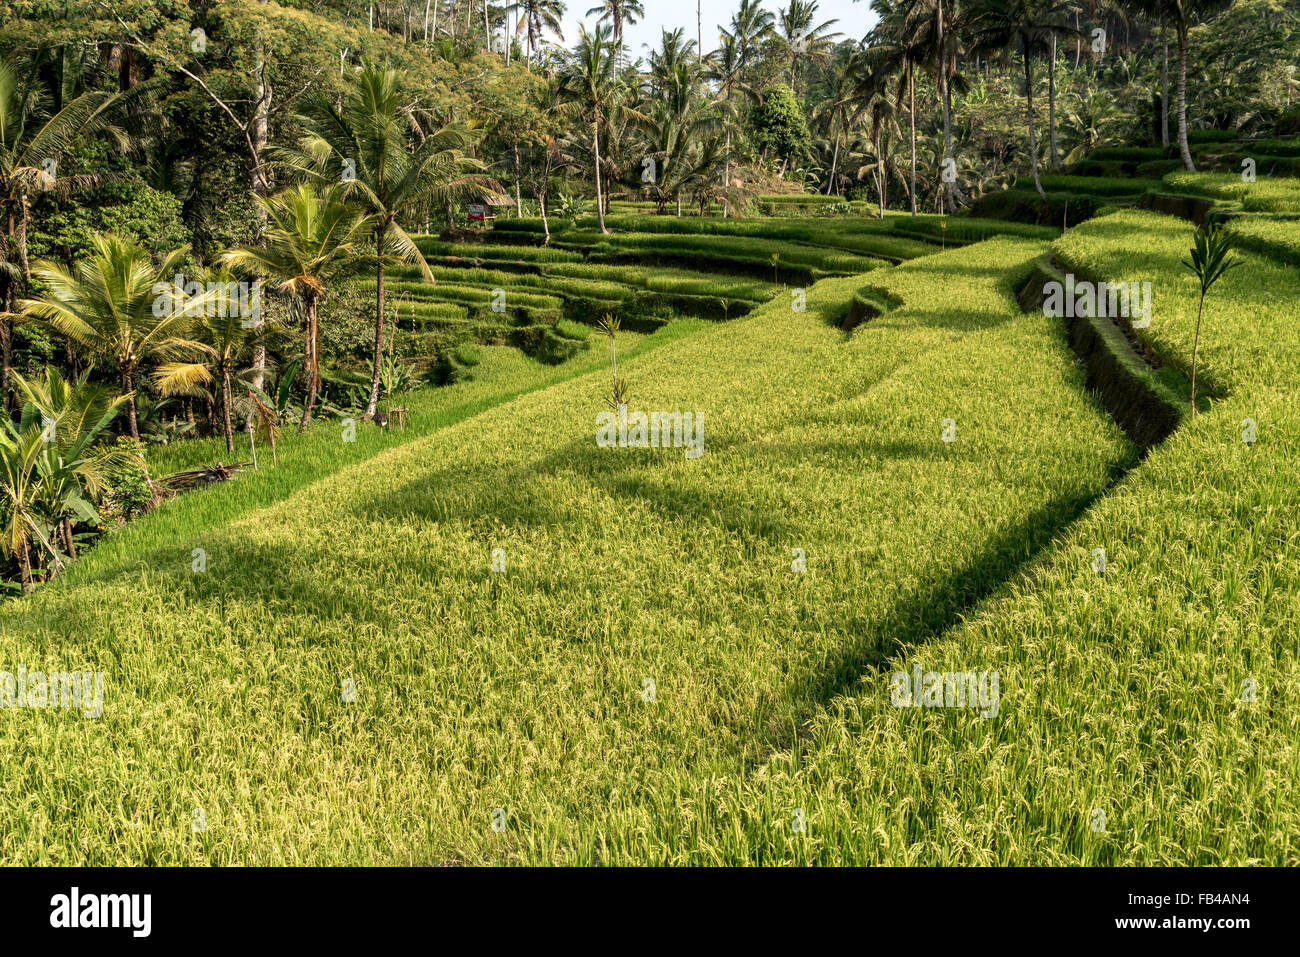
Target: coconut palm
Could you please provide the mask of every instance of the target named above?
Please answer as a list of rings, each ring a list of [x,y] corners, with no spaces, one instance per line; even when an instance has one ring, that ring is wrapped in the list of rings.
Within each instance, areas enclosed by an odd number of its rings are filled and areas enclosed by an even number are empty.
[[[252,361],[260,346],[264,348],[275,335],[275,326],[261,319],[250,320],[237,309],[222,308],[201,320],[192,333],[192,348],[197,358],[162,363],[155,373],[155,383],[162,395],[188,394],[197,386],[215,387],[215,398],[228,451],[234,451],[233,433],[234,383],[244,364]],[[233,283],[233,274],[220,270],[210,274],[211,282],[223,285]]]
[[[724,30],[720,30],[719,48],[710,55],[705,65],[705,78],[715,84],[717,101],[725,110],[725,114],[730,120],[737,112],[736,100],[751,102],[757,100],[757,92],[741,79],[742,64],[736,37]],[[732,160],[732,141],[733,123],[728,122],[724,147],[723,190],[729,189]],[[723,214],[727,215],[729,209],[724,205]]]
[[[1180,156],[1186,170],[1195,172],[1196,168],[1189,147],[1187,133],[1187,104],[1186,87],[1190,30],[1194,21],[1207,19],[1230,6],[1233,0],[1136,0],[1137,7],[1149,16],[1158,17],[1173,24],[1177,43],[1177,110],[1178,144]]]
[[[872,34],[873,44],[867,49],[869,70],[882,76],[895,76],[897,80],[895,88],[895,101],[900,107],[905,98],[908,105],[909,139],[911,158],[910,187],[910,209],[914,217],[917,210],[916,116],[915,97],[915,82],[917,71],[926,65],[928,54],[924,31],[918,28],[906,0],[872,0],[872,10],[880,18]]]
[[[517,16],[516,35],[526,32],[526,65],[530,66],[535,49],[539,51],[544,37],[549,32],[559,39],[563,40],[562,20],[567,6],[559,0],[517,0],[507,8]]]
[[[613,31],[612,36],[616,51],[621,54],[623,47],[623,24],[634,25],[645,15],[643,4],[638,0],[603,0],[600,4],[588,10],[586,16],[600,14],[598,22],[610,21]]]
[[[89,353],[115,363],[127,405],[131,437],[139,439],[134,397],[136,389],[135,376],[142,363],[183,358],[198,346],[185,336],[207,310],[215,305],[217,297],[211,290],[193,294],[172,280],[190,253],[186,246],[172,251],[156,264],[148,250],[129,237],[111,233],[92,236],[92,252],[71,271],[46,261],[34,265],[33,274],[47,290],[38,299],[20,301],[22,317],[45,324]]]
[[[108,401],[98,387],[86,385],[85,379],[69,384],[53,367],[46,371],[45,378],[28,381],[14,373],[15,383],[27,398],[18,422],[0,415],[0,553],[18,560],[22,591],[28,591],[32,582],[32,558],[29,545],[34,539],[48,555],[51,572],[57,574],[64,562],[55,542],[55,529],[62,535],[69,555],[73,554],[72,516],[92,524],[99,518],[91,499],[103,489],[114,466],[124,457],[124,453],[91,449],[126,400],[125,396]]]
[[[818,5],[817,0],[790,0],[789,6],[780,10],[778,16],[779,30],[789,62],[790,84],[792,91],[796,90],[797,68],[801,59],[823,64],[828,61],[837,38],[843,35],[838,32],[830,32],[830,27],[837,23],[838,19],[830,19],[819,24],[815,22]]]
[[[578,44],[562,75],[561,101],[556,110],[556,116],[576,119],[589,127],[595,179],[597,216],[601,232],[606,233],[601,171],[600,136],[620,114],[636,113],[626,103],[626,91],[616,73],[609,27],[599,22],[591,33],[581,24]]]
[[[426,132],[408,103],[407,82],[397,70],[367,62],[362,66],[339,104],[324,94],[309,99],[299,119],[307,131],[297,149],[272,150],[272,160],[293,178],[315,183],[320,190],[337,185],[340,196],[371,219],[377,271],[375,330],[371,382],[365,417],[373,417],[378,401],[382,360],[386,262],[415,264],[428,282],[434,280],[427,264],[400,221],[402,215],[435,206],[449,206],[473,200],[504,200],[499,183],[479,173],[483,164],[464,155],[470,141],[465,133],[450,125]]]
[[[985,53],[1019,53],[1022,58],[1026,99],[1026,117],[1031,168],[1036,190],[1041,198],[1047,198],[1040,180],[1038,150],[1034,120],[1032,62],[1035,54],[1051,48],[1050,37],[1074,30],[1069,19],[1072,11],[1071,0],[984,0],[973,19],[971,27],[976,49]]]
[[[40,77],[41,58],[29,57],[30,69],[21,75],[16,63],[0,59],[0,216],[7,225],[0,237],[0,401],[8,400],[15,301],[19,290],[31,276],[26,248],[33,198],[41,192],[74,190],[94,183],[98,177],[58,175],[58,163],[77,138],[98,133],[110,135],[118,147],[126,148],[130,138],[114,123],[121,113],[145,96],[143,87],[125,95],[93,90],[75,96],[61,84],[54,90],[46,89]]]
[[[54,366],[48,366],[42,376],[27,378],[14,373],[16,386],[25,403],[17,432],[24,430],[23,419],[34,425],[38,416],[45,448],[35,461],[38,483],[35,489],[36,508],[43,514],[51,545],[60,540],[67,556],[75,559],[73,524],[78,520],[94,525],[100,518],[93,502],[106,489],[113,474],[136,455],[116,448],[96,448],[96,443],[127,400],[124,396],[112,397],[104,387],[87,382],[88,372],[76,381],[66,380]],[[63,561],[56,546],[51,552],[51,567],[57,573]]]
[[[306,396],[298,431],[306,429],[320,386],[318,302],[330,281],[354,266],[362,255],[366,239],[374,231],[375,215],[360,214],[340,198],[339,191],[332,187],[319,191],[311,183],[304,183],[271,197],[254,197],[266,214],[265,246],[229,249],[218,260],[224,265],[250,275],[266,279],[299,301],[305,321]]]
[[[748,79],[748,71],[755,61],[764,40],[773,35],[775,24],[774,14],[762,7],[762,0],[741,0],[739,8],[733,15],[729,31],[723,31],[724,35],[732,38],[737,48],[737,59],[740,76],[744,79]]]

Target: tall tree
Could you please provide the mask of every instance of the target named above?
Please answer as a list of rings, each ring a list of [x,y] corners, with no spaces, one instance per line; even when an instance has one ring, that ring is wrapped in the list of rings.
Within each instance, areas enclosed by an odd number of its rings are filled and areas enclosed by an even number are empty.
[[[221,264],[272,282],[301,303],[305,326],[304,352],[307,375],[306,394],[299,430],[306,429],[320,386],[318,304],[330,281],[355,265],[362,256],[367,237],[374,232],[375,215],[361,215],[342,199],[334,186],[318,192],[314,185],[306,182],[275,196],[257,199],[268,220],[263,247],[229,249],[220,256]]]
[[[1022,60],[1026,102],[1026,117],[1031,168],[1036,190],[1041,198],[1047,198],[1041,183],[1034,114],[1032,65],[1034,55],[1050,48],[1049,40],[1052,35],[1070,30],[1071,0],[983,0],[983,4],[975,16],[972,31],[978,49],[989,54],[1019,54]]]
[[[0,58],[0,215],[5,223],[0,239],[0,405],[8,405],[11,387],[9,380],[13,359],[13,329],[16,297],[25,289],[32,275],[26,247],[33,201],[39,193],[54,191],[67,192],[96,182],[96,177],[60,175],[58,166],[77,138],[101,132],[111,136],[119,148],[126,149],[130,139],[117,123],[123,113],[145,97],[144,87],[137,86],[129,95],[90,90],[74,97],[66,84],[51,90],[41,79],[39,61],[34,58],[21,76],[15,64]]]
[[[560,0],[516,0],[508,7],[518,18],[515,31],[517,36],[522,33],[526,35],[526,62],[531,66],[534,53],[540,51],[540,46],[546,34],[550,33],[563,40],[562,20],[567,6]]]
[[[380,388],[385,310],[385,264],[394,260],[416,265],[429,282],[434,277],[400,218],[428,207],[445,207],[475,199],[504,200],[498,182],[480,174],[483,165],[465,155],[469,136],[450,125],[425,134],[414,117],[406,82],[397,70],[366,61],[338,105],[325,94],[310,98],[299,118],[307,132],[297,149],[272,150],[273,161],[300,181],[311,181],[322,189],[337,185],[341,196],[372,218],[377,278],[375,331],[371,382],[365,416],[374,417]],[[418,129],[423,138],[416,144],[413,129]]]
[[[910,211],[914,217],[917,212],[917,159],[915,88],[916,72],[926,64],[928,55],[925,31],[919,27],[908,0],[872,0],[872,9],[879,19],[872,36],[873,43],[868,49],[873,70],[897,77],[895,97],[899,106],[906,99],[908,106],[910,162]]]
[[[1136,0],[1138,7],[1150,16],[1155,16],[1172,23],[1177,43],[1177,102],[1176,111],[1179,154],[1186,170],[1196,172],[1196,167],[1188,144],[1187,99],[1187,75],[1190,31],[1194,22],[1207,20],[1231,6],[1232,0]]]
[[[616,114],[625,113],[631,109],[626,102],[626,92],[616,72],[610,27],[600,22],[591,33],[581,24],[578,43],[562,74],[561,101],[556,115],[577,119],[589,128],[595,180],[597,216],[601,233],[607,233],[602,186],[600,140],[602,133],[609,127]]]
[[[829,60],[830,52],[841,33],[829,31],[831,27],[837,23],[838,19],[830,19],[819,24],[815,22],[818,5],[817,0],[790,0],[789,5],[779,11],[778,17],[780,33],[789,62],[790,88],[797,93],[797,79],[798,67],[801,60],[824,64]]]
[[[600,14],[598,22],[610,21],[613,29],[612,38],[618,55],[621,56],[623,48],[623,25],[634,25],[646,15],[641,0],[603,0],[600,4],[588,10],[586,16]]]
[[[189,254],[188,248],[175,249],[156,264],[147,249],[130,238],[110,233],[92,237],[92,252],[72,270],[44,261],[33,266],[33,274],[46,288],[40,298],[20,302],[23,317],[44,323],[88,352],[116,364],[123,394],[128,397],[127,409],[132,438],[139,440],[135,398],[137,372],[143,362],[181,359],[198,349],[198,344],[184,337],[216,300],[215,294],[206,290],[195,296],[173,281]]]

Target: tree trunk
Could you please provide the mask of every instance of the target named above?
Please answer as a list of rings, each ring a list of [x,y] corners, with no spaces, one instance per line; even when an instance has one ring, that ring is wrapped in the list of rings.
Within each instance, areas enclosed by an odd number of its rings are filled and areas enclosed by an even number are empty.
[[[267,146],[268,138],[268,122],[272,93],[270,84],[265,75],[265,64],[263,40],[259,33],[255,43],[255,72],[257,79],[257,102],[249,133],[258,157],[262,156]],[[258,341],[254,347],[252,385],[259,390],[264,387],[266,362],[266,349],[264,341]],[[254,222],[254,243],[259,246],[264,246],[267,214],[263,208],[258,205]],[[264,178],[270,174],[254,169],[250,186],[256,196],[262,197],[266,196],[268,184]],[[261,280],[254,280],[254,302],[259,303],[257,321],[261,323],[260,306]],[[254,428],[251,415],[246,426],[250,431]],[[260,0],[264,5],[267,0]]]
[[[135,399],[134,395],[133,374],[129,367],[121,370],[123,392],[130,396],[127,403],[130,432],[132,439],[138,443],[140,437],[138,428]]]
[[[28,550],[26,541],[24,541],[16,551],[19,564],[21,589],[24,595],[30,591],[32,583],[30,557]]]
[[[222,424],[228,452],[233,453],[234,449],[232,415],[232,395],[230,370],[224,364],[221,370],[222,380],[222,396],[221,407]]]
[[[726,135],[726,150],[724,158],[724,188],[729,189],[730,184],[729,180],[730,174],[730,154],[731,130],[729,125]],[[723,205],[723,218],[727,218],[728,214],[728,207],[725,202]]]
[[[881,152],[881,138],[879,129],[877,129],[875,140],[875,149],[877,160],[877,171],[878,199],[880,218],[883,220],[887,206],[885,194],[887,183],[884,158]]]
[[[72,523],[69,517],[65,515],[61,522],[65,545],[69,559],[75,560],[76,557],[75,544],[73,536]]]
[[[1167,23],[1162,15],[1161,22],[1162,64],[1161,75],[1161,145],[1167,149],[1169,142],[1168,78],[1168,69],[1169,63],[1168,52]]]
[[[839,146],[839,136],[835,135],[832,165],[826,191],[828,196],[831,195],[834,185],[835,177],[837,169]]]
[[[307,320],[306,351],[307,377],[307,393],[299,430],[300,434],[307,427],[320,385],[318,331],[317,304],[315,294],[308,293],[304,301]]]
[[[1054,31],[1051,35],[1049,70],[1049,135],[1050,161],[1052,169],[1059,172],[1061,168],[1061,162],[1058,150],[1055,107],[1056,103],[1056,93],[1055,84],[1057,37]]]
[[[1037,147],[1034,122],[1031,59],[1030,49],[1028,36],[1023,36],[1024,69],[1026,90],[1028,135],[1031,166],[1035,187],[1041,199],[1047,200],[1039,176]]]
[[[522,217],[522,205],[520,183],[520,171],[521,167],[518,141],[515,141],[513,145],[515,172],[515,187],[516,209],[517,217]]]
[[[937,7],[937,39],[939,47],[938,81],[942,109],[944,162],[953,157],[952,150],[951,119],[951,101],[948,78],[948,57],[945,30],[943,2],[939,0]],[[944,193],[951,204],[956,188],[955,182],[950,183],[942,179]]]
[[[596,191],[596,204],[600,231],[604,234],[608,234],[609,230],[605,226],[604,208],[602,202],[602,190],[600,168],[600,158],[598,132],[598,124],[593,121],[593,148]]]
[[[917,213],[917,159],[914,84],[914,76],[909,72],[908,84],[909,88],[909,118],[911,161],[910,200],[911,214],[914,218]]]
[[[1186,76],[1187,71],[1188,33],[1186,24],[1179,24],[1177,29],[1178,51],[1177,104],[1178,137],[1180,157],[1187,171],[1196,172],[1196,168],[1191,155],[1188,142],[1187,131]]]
[[[545,239],[543,245],[548,247],[551,240],[549,229],[549,225],[545,202],[545,192],[538,193],[540,211],[543,223]]]
[[[371,383],[364,417],[368,419],[373,418],[377,407],[380,384],[383,344],[385,288],[384,263],[382,253],[387,226],[381,226],[376,233],[376,243],[379,254],[377,264],[377,292],[375,333]]]
[[[11,318],[14,306],[16,282],[11,276],[0,276],[4,289],[3,308],[5,315],[0,321],[0,356],[2,360],[0,367],[0,409],[8,409],[10,405],[10,371],[12,367],[12,341],[14,324]],[[8,212],[7,234],[4,247],[4,262],[9,263],[15,246],[15,220],[12,206]]]

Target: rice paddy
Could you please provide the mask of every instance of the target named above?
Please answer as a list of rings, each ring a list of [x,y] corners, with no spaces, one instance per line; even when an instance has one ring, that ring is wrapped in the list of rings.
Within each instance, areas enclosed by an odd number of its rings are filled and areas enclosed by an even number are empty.
[[[102,718],[51,709],[11,710],[0,731],[9,759],[0,790],[0,860],[9,863],[267,864],[494,863],[637,864],[1296,864],[1300,821],[1296,643],[1300,614],[1300,428],[1294,223],[1248,216],[1232,221],[1242,260],[1208,301],[1198,371],[1213,400],[1144,459],[1090,391],[1058,319],[1019,309],[1017,295],[1044,254],[1080,276],[1153,283],[1154,319],[1140,343],[1175,371],[1188,371],[1197,311],[1194,281],[1182,266],[1193,227],[1155,213],[1124,209],[1061,231],[985,220],[906,217],[739,221],[611,216],[608,236],[588,222],[557,224],[543,247],[540,220],[503,221],[482,244],[420,239],[436,281],[400,269],[390,277],[401,334],[472,359],[473,377],[413,394],[407,429],[361,429],[351,442],[328,422],[280,449],[280,464],[177,499],[109,536],[57,582],[0,608],[0,657],[36,668],[104,672]],[[691,412],[702,426],[703,456],[672,448],[601,447],[595,437],[610,385],[609,341],[592,326],[605,311],[627,318],[615,347],[630,410]],[[996,697],[976,707],[899,707],[899,673],[997,674]],[[216,457],[213,440],[168,446],[158,465],[180,468]],[[536,327],[569,349],[548,352],[519,333]],[[844,330],[853,304],[869,304],[866,321]]]

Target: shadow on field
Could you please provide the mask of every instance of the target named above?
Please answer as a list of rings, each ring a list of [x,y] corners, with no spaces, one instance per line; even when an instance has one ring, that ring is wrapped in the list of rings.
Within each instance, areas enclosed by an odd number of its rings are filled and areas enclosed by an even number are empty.
[[[841,645],[811,673],[794,680],[787,688],[788,696],[806,715],[830,702],[835,696],[854,692],[865,673],[883,669],[890,658],[901,651],[915,650],[944,633],[978,606],[1017,579],[1047,548],[1054,537],[1108,492],[1110,487],[1095,492],[1058,497],[1023,518],[1017,524],[991,539],[975,558],[951,574],[898,597],[887,614],[873,624],[864,636],[859,622],[843,622],[843,634],[860,634],[859,640]],[[988,662],[970,662],[970,666],[990,667]]]

